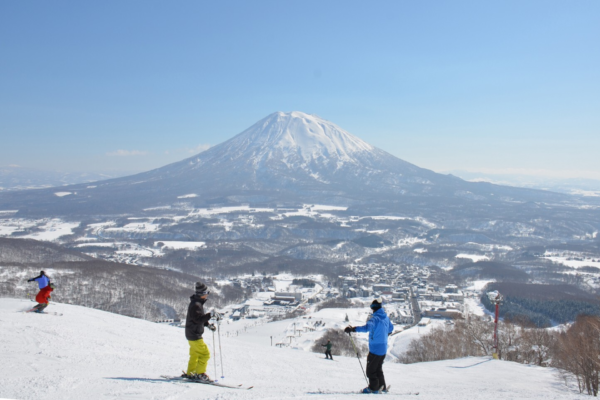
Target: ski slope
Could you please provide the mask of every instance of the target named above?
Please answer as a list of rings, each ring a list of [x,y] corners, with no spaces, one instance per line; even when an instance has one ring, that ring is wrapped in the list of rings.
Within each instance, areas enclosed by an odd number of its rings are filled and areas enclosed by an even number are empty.
[[[270,346],[270,336],[283,337],[290,324],[290,320],[262,324],[256,320],[250,326],[247,319],[222,326],[222,353],[225,377],[221,382],[254,385],[253,390],[235,390],[191,383],[161,381],[160,374],[177,375],[186,367],[188,359],[188,345],[182,328],[154,323],[82,307],[52,303],[48,310],[64,314],[60,316],[21,313],[34,304],[28,300],[0,298],[0,399],[145,399],[262,399],[346,399],[372,395],[336,394],[309,394],[318,391],[345,391],[362,389],[366,384],[357,359],[350,357],[335,357],[336,362],[322,359],[323,355],[305,351],[306,343],[301,341],[296,348]],[[406,398],[406,392],[420,392],[418,399],[571,399],[581,396],[573,387],[566,387],[553,369],[529,366],[483,358],[465,358],[456,360],[408,365],[385,363],[384,370],[388,383],[392,385],[392,391],[386,398]],[[322,318],[338,318],[329,310],[322,310]],[[212,334],[209,330],[204,337],[212,351]],[[212,358],[209,362],[208,374],[215,377]],[[217,365],[219,379],[221,367]]]

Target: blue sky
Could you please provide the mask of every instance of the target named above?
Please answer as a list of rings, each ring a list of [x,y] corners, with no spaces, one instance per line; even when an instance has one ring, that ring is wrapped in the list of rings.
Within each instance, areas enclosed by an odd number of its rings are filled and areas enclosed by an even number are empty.
[[[294,110],[317,114],[369,142],[405,160],[436,171],[458,170],[511,172],[600,179],[600,4],[597,0],[572,2],[558,1],[271,1],[107,1],[97,2],[65,1],[2,1],[0,5],[0,164],[74,171],[148,170],[182,159],[209,146],[224,142],[272,112]]]

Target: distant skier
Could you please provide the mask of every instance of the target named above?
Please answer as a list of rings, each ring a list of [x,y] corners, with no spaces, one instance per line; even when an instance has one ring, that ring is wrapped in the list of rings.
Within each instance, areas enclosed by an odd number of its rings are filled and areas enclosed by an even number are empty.
[[[27,282],[37,282],[39,287],[40,291],[38,294],[38,296],[40,292],[41,294],[41,290],[48,286],[50,282],[50,278],[44,273],[46,272],[42,270],[41,272],[40,270],[40,275],[34,278],[29,279]]]
[[[355,327],[349,326],[345,328],[344,332],[348,333],[353,332],[369,332],[369,352],[367,360],[366,374],[369,380],[369,386],[363,389],[363,393],[378,393],[387,391],[387,388],[382,368],[383,363],[387,353],[388,337],[394,329],[393,325],[382,307],[383,301],[381,297],[374,300],[370,306],[373,311],[372,318],[363,326]]]
[[[54,289],[54,284],[50,283],[39,291],[35,299],[38,304],[32,308],[32,312],[42,313],[49,303],[51,297],[51,293]]]
[[[190,346],[190,357],[187,370],[183,377],[190,379],[198,380],[205,383],[213,382],[206,373],[207,365],[210,358],[210,353],[208,347],[204,342],[202,338],[205,326],[213,331],[217,328],[208,322],[211,318],[211,313],[205,313],[203,306],[207,299],[210,292],[205,284],[201,282],[196,282],[195,294],[191,296],[186,318],[185,334]]]
[[[331,352],[331,349],[332,345],[330,340],[328,340],[326,344],[322,344],[322,347],[326,347],[325,353],[326,359],[330,359],[333,360]]]

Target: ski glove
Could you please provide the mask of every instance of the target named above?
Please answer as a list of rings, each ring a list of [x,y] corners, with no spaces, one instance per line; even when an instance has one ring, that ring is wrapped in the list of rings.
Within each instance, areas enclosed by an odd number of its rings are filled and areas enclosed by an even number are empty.
[[[26,282],[30,282],[34,281],[34,279],[30,279]]]
[[[213,324],[209,324],[207,327],[212,331],[214,331],[212,332],[216,331],[216,326]]]
[[[356,328],[351,326],[347,326],[344,330],[345,333],[356,332]]]

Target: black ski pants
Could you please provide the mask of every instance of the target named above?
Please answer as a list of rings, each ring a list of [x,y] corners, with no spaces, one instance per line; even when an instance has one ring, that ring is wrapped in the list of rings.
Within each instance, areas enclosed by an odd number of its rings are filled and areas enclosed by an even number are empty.
[[[332,355],[331,350],[326,350],[325,352],[326,358],[334,359],[332,357]]]
[[[32,308],[35,309],[41,312],[48,306],[48,303],[38,303],[37,305]]]
[[[382,368],[385,359],[385,355],[376,355],[372,353],[369,353],[367,359],[366,374],[369,380],[369,388],[374,391],[386,386],[385,380]]]

